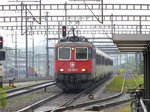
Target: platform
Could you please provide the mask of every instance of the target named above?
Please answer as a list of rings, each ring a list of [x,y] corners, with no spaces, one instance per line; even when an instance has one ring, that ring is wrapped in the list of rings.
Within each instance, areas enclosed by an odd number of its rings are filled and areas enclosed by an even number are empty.
[[[150,34],[114,34],[113,36],[113,40],[115,44],[116,44],[119,49],[120,52],[140,52],[144,51],[147,47],[150,41]]]

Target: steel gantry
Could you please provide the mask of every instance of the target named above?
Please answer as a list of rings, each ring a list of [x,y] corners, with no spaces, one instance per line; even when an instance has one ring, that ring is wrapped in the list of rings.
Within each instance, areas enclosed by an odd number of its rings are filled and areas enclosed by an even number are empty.
[[[150,10],[150,4],[103,4],[103,10]],[[41,4],[41,10],[64,10],[66,5],[67,9],[68,10],[88,10],[88,9],[85,4]],[[10,11],[10,10],[12,11],[21,10],[21,5],[19,4],[12,4],[10,5],[0,5],[0,11]],[[39,4],[28,4],[28,6],[27,6],[29,10],[33,10],[35,11],[40,10]],[[87,4],[91,9],[92,10],[101,10],[101,6],[102,8],[101,4]]]
[[[82,14],[81,15],[77,14],[73,15],[68,14],[67,17],[62,13],[58,15],[45,15],[44,12],[49,11],[64,11],[65,9],[68,11],[74,10],[78,10],[85,11],[90,9],[96,11],[98,11],[102,9],[102,4],[70,4],[67,3],[63,4],[40,4],[42,5],[36,4],[25,4],[27,9],[31,12],[34,12],[38,10],[41,10],[41,22],[45,24],[39,25],[32,25],[32,31],[28,30],[27,34],[30,35],[47,35],[45,34],[55,35],[59,34],[61,30],[61,26],[63,25],[63,20],[64,22],[67,18],[67,29],[71,29],[73,27],[78,29],[80,35],[100,35],[105,34],[106,36],[100,39],[110,40],[112,40],[112,35],[113,33],[118,34],[148,34],[150,33],[148,29],[150,28],[149,24],[146,23],[150,21],[150,16],[148,15],[126,15],[110,14],[106,14],[106,12],[105,11],[103,15],[99,14],[99,15],[95,14],[95,16],[94,16],[90,14],[86,15]],[[39,16],[35,15],[33,19],[33,15],[29,14],[28,14],[26,18],[24,12],[22,12],[22,4],[20,3],[21,4],[1,5],[0,6],[0,13],[6,11],[6,12],[10,11],[11,12],[18,11],[18,15],[6,16],[0,16],[0,28],[2,30],[24,30],[26,29],[25,25],[20,26],[20,25],[17,26],[12,23],[21,23],[25,21],[26,20],[31,23],[31,22],[35,21],[35,18],[39,18],[40,14]],[[150,4],[103,4],[103,10],[113,11],[117,10],[130,11],[136,10],[141,11],[148,11],[150,8]],[[101,43],[113,43],[113,41],[98,41],[96,41],[100,38],[90,37],[92,38],[88,39],[93,41],[94,43],[99,43],[101,46]],[[101,20],[102,18],[105,24],[87,24],[87,22],[96,22],[97,20]],[[47,20],[49,24],[48,29],[50,30],[44,30],[47,29],[46,23],[46,19]],[[74,24],[68,24],[72,22],[76,22],[80,23],[78,25]],[[51,38],[51,40],[57,40],[57,38]],[[81,22],[86,22],[86,24],[82,24]],[[120,22],[128,22],[126,23],[121,23],[120,25]],[[59,27],[58,23],[61,23]],[[4,24],[2,23],[7,23],[9,24]],[[135,23],[130,23],[130,22],[134,22]],[[97,40],[95,41],[94,41],[92,39]]]
[[[18,13],[17,15],[13,15],[11,16],[7,15],[3,16],[0,16],[0,28],[2,30],[25,30],[27,26],[23,25],[21,26],[19,25],[17,26],[12,23],[24,24],[23,23],[21,23],[26,21],[31,23],[35,21],[35,18],[39,18],[39,16],[41,17],[41,22],[45,24],[39,25],[32,25],[32,31],[28,30],[27,34],[30,35],[47,35],[45,34],[55,35],[59,34],[61,30],[61,26],[63,25],[63,21],[67,21],[67,29],[71,29],[73,27],[78,29],[80,35],[100,35],[104,34],[107,35],[101,39],[110,40],[112,40],[112,35],[113,33],[118,34],[148,34],[150,33],[148,29],[150,28],[149,24],[146,23],[150,21],[150,16],[148,15],[130,15],[122,14],[124,15],[116,14],[107,14],[104,10],[113,11],[117,11],[115,10],[124,11],[131,11],[135,10],[142,11],[148,11],[150,8],[150,4],[104,4],[102,5],[101,3],[95,4],[88,4],[90,3],[82,4],[72,4],[68,3],[62,4],[25,4],[19,3],[21,4],[1,5],[0,6],[0,13],[3,12],[13,12],[17,11]],[[74,14],[74,15],[67,13],[68,14],[66,17],[65,13],[59,13],[59,15],[45,15],[44,13],[47,11],[77,11],[75,10],[81,11],[85,11],[90,10],[88,9],[95,11],[103,10],[104,12],[103,14],[98,14],[92,15],[90,12],[88,15],[82,14]],[[91,40],[95,43],[113,43],[113,41],[99,41],[98,42],[99,38],[90,37],[92,38],[88,40]],[[94,24],[92,23],[102,19],[103,20],[105,24]],[[37,10],[41,10],[41,15],[36,15],[32,15],[32,12],[36,12]],[[29,11],[27,15],[26,17],[23,10],[26,8]],[[73,24],[69,24],[72,22],[77,22],[80,24]],[[49,25],[49,26],[46,26],[46,20],[48,21]],[[52,40],[56,40],[58,39],[52,38],[50,39]],[[92,24],[87,24],[87,22],[91,22]],[[86,22],[86,24],[82,24],[82,22]],[[120,22],[128,22],[126,23],[121,23],[120,25]],[[58,23],[61,23],[59,27]],[[50,30],[44,30],[48,28]],[[9,23],[5,25],[4,23]],[[130,22],[134,22],[135,23],[130,23]],[[92,39],[96,40],[96,41],[94,41]],[[24,8],[22,7],[25,6]]]
[[[27,35],[48,35],[49,37],[48,41],[53,40],[57,40],[60,38],[61,30],[61,26],[65,24],[66,23],[68,31],[69,30],[73,27],[77,29],[78,33],[79,36],[86,35],[87,38],[96,45],[97,44],[99,48],[103,49],[105,52],[110,53],[114,52],[118,53],[118,50],[114,44],[112,38],[113,34],[150,34],[150,24],[148,24],[150,21],[150,15],[144,13],[140,14],[136,13],[134,15],[129,13],[122,13],[126,11],[136,11],[140,12],[149,11],[150,9],[150,4],[103,4],[99,3],[93,4],[86,3],[86,4],[81,3],[79,4],[72,4],[68,3],[60,4],[27,4],[17,3],[19,4],[4,5],[0,5],[0,14],[1,14],[0,19],[0,30],[6,30],[4,31],[14,30],[18,31],[22,30],[26,31],[27,29]],[[41,23],[41,25],[35,24],[33,24],[35,20],[36,19],[40,17]],[[72,13],[71,13],[71,11],[80,11],[84,13]],[[117,11],[123,11],[121,14],[118,14],[114,12]],[[41,11],[41,13],[35,14],[36,10]],[[50,12],[52,14],[47,15],[46,16],[46,12]],[[25,8],[28,12],[25,16]],[[3,16],[1,13],[2,13],[5,12],[7,13]],[[12,13],[11,17],[8,12],[12,12]],[[109,47],[105,44],[110,44],[111,47]],[[30,28],[31,23],[32,25],[32,31]],[[90,12],[94,11],[95,14],[90,13]],[[104,22],[98,23],[98,22],[102,20]],[[104,10],[101,13],[100,10]],[[52,13],[56,11],[58,13]],[[111,51],[113,50],[111,49],[116,49],[116,50]],[[17,23],[17,25],[15,24],[13,23]],[[48,22],[48,27],[47,25]]]
[[[68,29],[72,29],[70,28],[74,27],[81,30],[82,29],[103,29],[101,28],[106,29],[110,29],[112,28],[112,26],[108,24],[100,25],[92,24],[94,25],[70,25],[69,24]],[[140,25],[133,25],[119,24],[115,24],[113,27],[114,29],[123,29],[121,30],[125,29],[129,29],[132,30],[130,29],[138,30],[140,27]],[[5,25],[0,25],[0,29],[5,30],[21,30],[21,26],[7,25],[9,26]],[[46,29],[46,25],[33,25],[32,28],[35,29],[39,29],[43,30]],[[58,25],[49,25],[48,27],[49,29],[53,29],[57,30],[58,29]],[[142,29],[150,29],[150,25],[142,25]],[[25,26],[23,26],[23,29],[25,29]]]
[[[119,21],[123,22],[123,21],[127,22],[131,21],[129,22],[134,21],[132,22],[136,21],[140,21],[142,18],[142,21],[149,22],[150,20],[150,15],[141,15],[143,16],[139,15],[141,16],[137,15],[104,15],[103,18],[103,20],[107,22],[107,21],[110,22],[111,20],[115,21]],[[92,15],[68,15],[67,18],[67,21],[79,21],[80,18],[82,19],[80,21],[87,21],[85,22],[91,21],[89,22],[97,21],[97,19]],[[21,22],[21,16],[0,16],[0,22],[6,22],[4,23],[15,22]],[[65,17],[66,18],[64,15],[52,15],[54,16],[49,15],[48,17],[48,21],[51,22],[65,21]],[[30,22],[34,21],[33,17],[33,16],[27,16],[28,23],[29,22]],[[45,21],[47,17],[48,16],[41,16],[41,21],[44,22],[45,22]],[[100,15],[94,15],[99,19],[101,19],[102,16]],[[25,17],[26,16],[22,16],[23,20]],[[36,18],[40,17],[38,16],[34,16]]]

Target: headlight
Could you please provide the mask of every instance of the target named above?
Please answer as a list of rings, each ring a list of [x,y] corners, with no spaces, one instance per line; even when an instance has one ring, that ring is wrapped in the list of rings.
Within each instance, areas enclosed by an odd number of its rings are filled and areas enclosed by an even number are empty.
[[[65,69],[60,69],[61,72],[65,71],[63,70]]]
[[[86,70],[87,69],[82,69],[82,72],[85,72]]]

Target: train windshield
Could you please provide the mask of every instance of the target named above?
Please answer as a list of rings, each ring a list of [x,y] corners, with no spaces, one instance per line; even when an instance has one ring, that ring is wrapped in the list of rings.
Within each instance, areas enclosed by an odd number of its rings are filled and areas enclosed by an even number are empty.
[[[82,60],[86,60],[88,57],[88,55],[87,50],[88,52],[87,48],[76,48],[76,59]]]
[[[70,58],[70,48],[59,48],[58,51],[58,59],[61,60],[69,60]]]

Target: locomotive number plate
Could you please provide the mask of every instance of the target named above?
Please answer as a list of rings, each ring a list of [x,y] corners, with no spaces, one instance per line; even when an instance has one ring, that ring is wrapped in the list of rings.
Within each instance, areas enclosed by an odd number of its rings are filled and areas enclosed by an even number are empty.
[[[70,71],[74,72],[73,71],[75,72],[79,70],[77,69],[68,69],[69,73]]]

